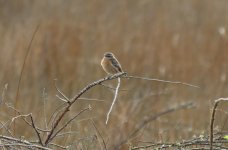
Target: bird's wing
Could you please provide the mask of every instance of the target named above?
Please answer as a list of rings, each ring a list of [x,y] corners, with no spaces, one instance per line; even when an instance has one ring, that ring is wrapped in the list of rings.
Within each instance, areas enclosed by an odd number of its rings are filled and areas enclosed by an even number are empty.
[[[122,72],[122,69],[120,64],[117,59],[113,58],[115,59],[111,59],[112,63],[110,64],[115,68],[116,68],[118,72]]]

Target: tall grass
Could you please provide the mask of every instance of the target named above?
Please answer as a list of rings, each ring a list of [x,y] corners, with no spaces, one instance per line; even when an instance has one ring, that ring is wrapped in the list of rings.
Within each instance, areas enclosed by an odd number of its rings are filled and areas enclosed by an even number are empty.
[[[169,115],[149,124],[135,140],[131,141],[135,146],[140,141],[148,142],[165,141],[175,141],[181,139],[186,139],[195,135],[208,133],[210,105],[213,99],[227,96],[228,84],[227,80],[228,68],[227,34],[223,34],[223,29],[228,30],[228,5],[226,0],[214,1],[209,2],[205,0],[181,1],[176,0],[168,1],[153,0],[109,1],[65,1],[61,0],[51,1],[32,1],[24,0],[20,1],[0,1],[0,43],[1,47],[0,54],[0,85],[2,89],[7,82],[8,86],[6,93],[6,101],[14,104],[19,77],[27,47],[36,26],[40,23],[40,28],[32,45],[21,81],[18,109],[25,113],[33,113],[36,123],[44,128],[44,116],[48,117],[61,102],[55,97],[56,91],[53,84],[53,79],[58,79],[58,86],[71,98],[87,84],[106,75],[100,66],[100,61],[105,51],[111,51],[116,55],[123,67],[129,74],[190,83],[198,85],[202,88],[197,89],[155,82],[149,82],[134,80],[124,80],[120,88],[128,90],[121,92],[111,114],[109,124],[105,126],[105,118],[113,97],[113,92],[101,86],[87,93],[85,97],[102,99],[106,102],[88,101],[79,100],[68,117],[90,104],[93,108],[92,112],[81,115],[68,129],[77,133],[64,139],[60,138],[55,141],[60,144],[78,141],[77,146],[100,149],[98,145],[93,142],[94,128],[88,118],[93,118],[97,127],[106,141],[109,148],[113,147],[132,131],[135,127],[144,117],[157,112],[174,104],[186,101],[192,101],[196,103],[196,108],[189,110],[183,110]],[[25,123],[17,122],[16,136],[24,136],[30,138],[35,135],[29,128],[25,128]],[[0,114],[0,119],[2,123],[14,115],[13,111],[3,108]],[[222,124],[227,124],[224,119],[228,116],[223,112],[219,112],[217,124],[220,129]],[[46,115],[43,111],[44,103],[46,98]],[[117,82],[109,82],[113,87]],[[228,106],[222,106],[225,110]]]

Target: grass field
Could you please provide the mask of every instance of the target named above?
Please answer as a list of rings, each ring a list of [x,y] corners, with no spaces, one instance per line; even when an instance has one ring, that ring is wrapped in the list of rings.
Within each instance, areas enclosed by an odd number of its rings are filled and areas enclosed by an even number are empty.
[[[31,113],[37,126],[41,128],[46,128],[47,121],[58,106],[63,103],[55,96],[57,92],[54,85],[54,79],[58,79],[56,84],[68,97],[72,97],[88,84],[105,77],[106,73],[101,68],[100,63],[104,52],[109,51],[114,53],[122,65],[123,69],[130,75],[190,83],[199,86],[200,89],[181,85],[133,79],[123,79],[120,88],[127,90],[119,92],[118,99],[112,111],[108,125],[105,124],[106,115],[112,102],[114,92],[102,86],[96,86],[81,97],[98,99],[103,101],[78,100],[72,107],[60,124],[62,124],[90,104],[93,110],[84,112],[65,128],[64,132],[73,132],[66,136],[58,136],[53,142],[64,146],[71,145],[71,149],[100,149],[101,138],[91,121],[91,118],[104,140],[108,149],[113,149],[129,136],[146,117],[160,112],[175,105],[190,101],[194,103],[194,108],[180,110],[163,116],[158,119],[147,124],[137,135],[130,139],[121,147],[128,150],[129,145],[136,146],[157,142],[174,142],[202,135],[209,135],[210,111],[214,100],[221,97],[227,97],[228,85],[228,38],[227,34],[228,24],[228,1],[224,0],[215,1],[197,0],[172,0],[168,1],[154,0],[137,0],[125,1],[117,0],[113,1],[109,0],[91,1],[76,0],[34,1],[27,0],[15,1],[0,0],[0,86],[2,90],[1,101],[11,105],[24,114]],[[25,123],[22,118],[18,118],[14,125],[6,124],[10,131],[14,131],[14,137],[36,140],[37,136],[32,128]],[[227,112],[228,104],[223,102],[219,107],[215,122],[216,131],[228,131]],[[15,112],[1,102],[0,108],[0,122],[5,123],[15,116]],[[39,27],[31,46],[27,59],[25,58],[29,43],[38,24]],[[105,82],[111,86],[116,87],[116,80]],[[1,128],[0,135],[10,135],[5,129]],[[20,76],[24,60],[26,61],[24,67],[22,76]],[[19,94],[17,98],[17,90],[20,77]],[[43,134],[43,138],[47,135]]]

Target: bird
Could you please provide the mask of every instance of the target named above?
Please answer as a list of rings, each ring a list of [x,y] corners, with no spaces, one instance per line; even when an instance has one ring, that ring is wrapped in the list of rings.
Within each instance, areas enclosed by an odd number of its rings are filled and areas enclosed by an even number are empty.
[[[113,53],[109,52],[105,52],[104,55],[103,59],[101,61],[101,65],[103,69],[107,74],[112,75],[118,73],[123,72],[121,66],[121,65],[117,59],[115,57]]]

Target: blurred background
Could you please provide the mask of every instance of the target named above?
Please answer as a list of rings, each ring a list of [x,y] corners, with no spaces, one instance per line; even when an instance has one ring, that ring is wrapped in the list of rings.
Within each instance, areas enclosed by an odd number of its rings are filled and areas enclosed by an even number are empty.
[[[147,142],[169,142],[187,139],[199,135],[208,135],[210,111],[214,100],[220,97],[227,97],[228,85],[228,39],[227,35],[228,23],[228,0],[213,1],[200,0],[172,0],[168,1],[154,0],[135,0],[127,1],[117,0],[113,1],[109,0],[92,1],[74,0],[37,1],[33,0],[24,0],[16,1],[0,0],[0,85],[4,101],[14,106],[21,71],[30,40],[37,26],[40,25],[33,42],[25,64],[21,80],[18,101],[16,108],[25,114],[32,113],[38,126],[45,129],[45,122],[62,102],[55,96],[57,92],[54,86],[54,79],[58,79],[57,85],[68,97],[72,97],[88,84],[107,75],[99,65],[105,51],[109,51],[115,54],[125,71],[132,75],[175,81],[185,82],[200,86],[200,89],[192,88],[187,86],[140,80],[122,80],[120,88],[128,91],[120,91],[117,102],[112,111],[108,125],[105,125],[106,114],[111,104],[115,92],[102,86],[96,86],[82,97],[99,99],[105,101],[96,101],[80,100],[76,103],[65,119],[68,119],[90,104],[93,109],[79,116],[65,131],[76,131],[71,135],[56,138],[54,142],[65,145],[72,144],[72,149],[77,148],[99,149],[100,147],[95,137],[96,131],[91,123],[90,119],[94,120],[109,149],[113,148],[129,135],[146,116],[150,116],[179,103],[191,101],[195,103],[195,108],[174,112],[148,124],[136,137],[128,141],[132,146],[142,145]],[[228,105],[224,103],[220,108],[215,122],[217,130],[228,131],[228,123],[226,122]],[[35,139],[36,135],[32,129],[19,119],[16,123],[16,136],[22,136],[28,139]],[[2,106],[0,117],[2,123],[13,117],[15,112],[6,107]],[[116,87],[116,80],[105,84]],[[1,134],[7,134],[2,129]]]

